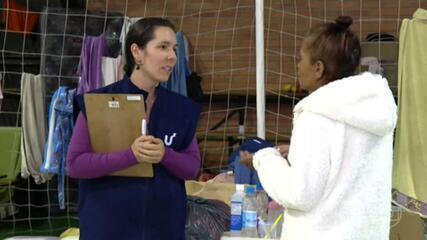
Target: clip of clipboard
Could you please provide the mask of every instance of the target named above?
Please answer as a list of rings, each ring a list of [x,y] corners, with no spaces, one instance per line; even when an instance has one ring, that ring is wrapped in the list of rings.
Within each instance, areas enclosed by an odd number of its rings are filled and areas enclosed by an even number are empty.
[[[141,136],[142,130],[146,131],[146,126],[143,130],[142,121],[146,118],[145,114],[144,99],[143,95],[127,94],[84,94],[84,99],[90,138],[94,152],[99,153],[110,153],[123,151],[129,148],[135,139]],[[126,169],[109,174],[113,176],[140,177],[153,177],[153,168],[152,164],[146,163],[139,163]]]

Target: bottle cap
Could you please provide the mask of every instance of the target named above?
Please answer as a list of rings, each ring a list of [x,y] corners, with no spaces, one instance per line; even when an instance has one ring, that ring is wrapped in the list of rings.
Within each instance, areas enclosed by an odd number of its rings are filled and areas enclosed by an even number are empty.
[[[248,195],[253,195],[255,190],[254,187],[255,186],[249,185],[248,185],[245,190],[245,193]]]

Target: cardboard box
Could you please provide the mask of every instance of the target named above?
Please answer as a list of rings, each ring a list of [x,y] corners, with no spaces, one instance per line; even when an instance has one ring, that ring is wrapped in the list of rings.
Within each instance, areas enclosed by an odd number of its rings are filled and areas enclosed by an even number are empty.
[[[391,221],[390,236],[390,240],[424,240],[424,231],[423,222],[419,215],[408,212],[393,212],[392,215]]]
[[[236,187],[234,183],[223,183],[209,182],[189,181],[185,181],[186,190],[187,196],[194,196],[203,198],[207,199],[211,199],[218,200],[230,205],[230,201],[231,197],[235,192]]]

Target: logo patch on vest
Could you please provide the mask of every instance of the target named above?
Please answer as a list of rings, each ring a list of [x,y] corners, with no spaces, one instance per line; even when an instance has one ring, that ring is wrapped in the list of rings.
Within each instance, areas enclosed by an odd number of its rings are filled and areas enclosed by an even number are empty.
[[[176,133],[173,133],[172,136],[169,137],[168,135],[165,135],[164,140],[165,145],[169,147],[170,146],[172,145],[173,141],[173,140],[176,136]]]

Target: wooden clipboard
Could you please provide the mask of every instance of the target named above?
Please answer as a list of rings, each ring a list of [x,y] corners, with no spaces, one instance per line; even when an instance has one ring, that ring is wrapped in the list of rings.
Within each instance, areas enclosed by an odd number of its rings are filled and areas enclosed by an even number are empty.
[[[95,153],[110,153],[123,151],[129,148],[137,137],[141,136],[141,122],[145,115],[144,99],[142,95],[130,94],[84,94],[84,98],[86,113],[91,143]],[[126,169],[109,174],[113,176],[142,177],[153,177],[153,168],[152,164],[146,163],[139,163]]]

